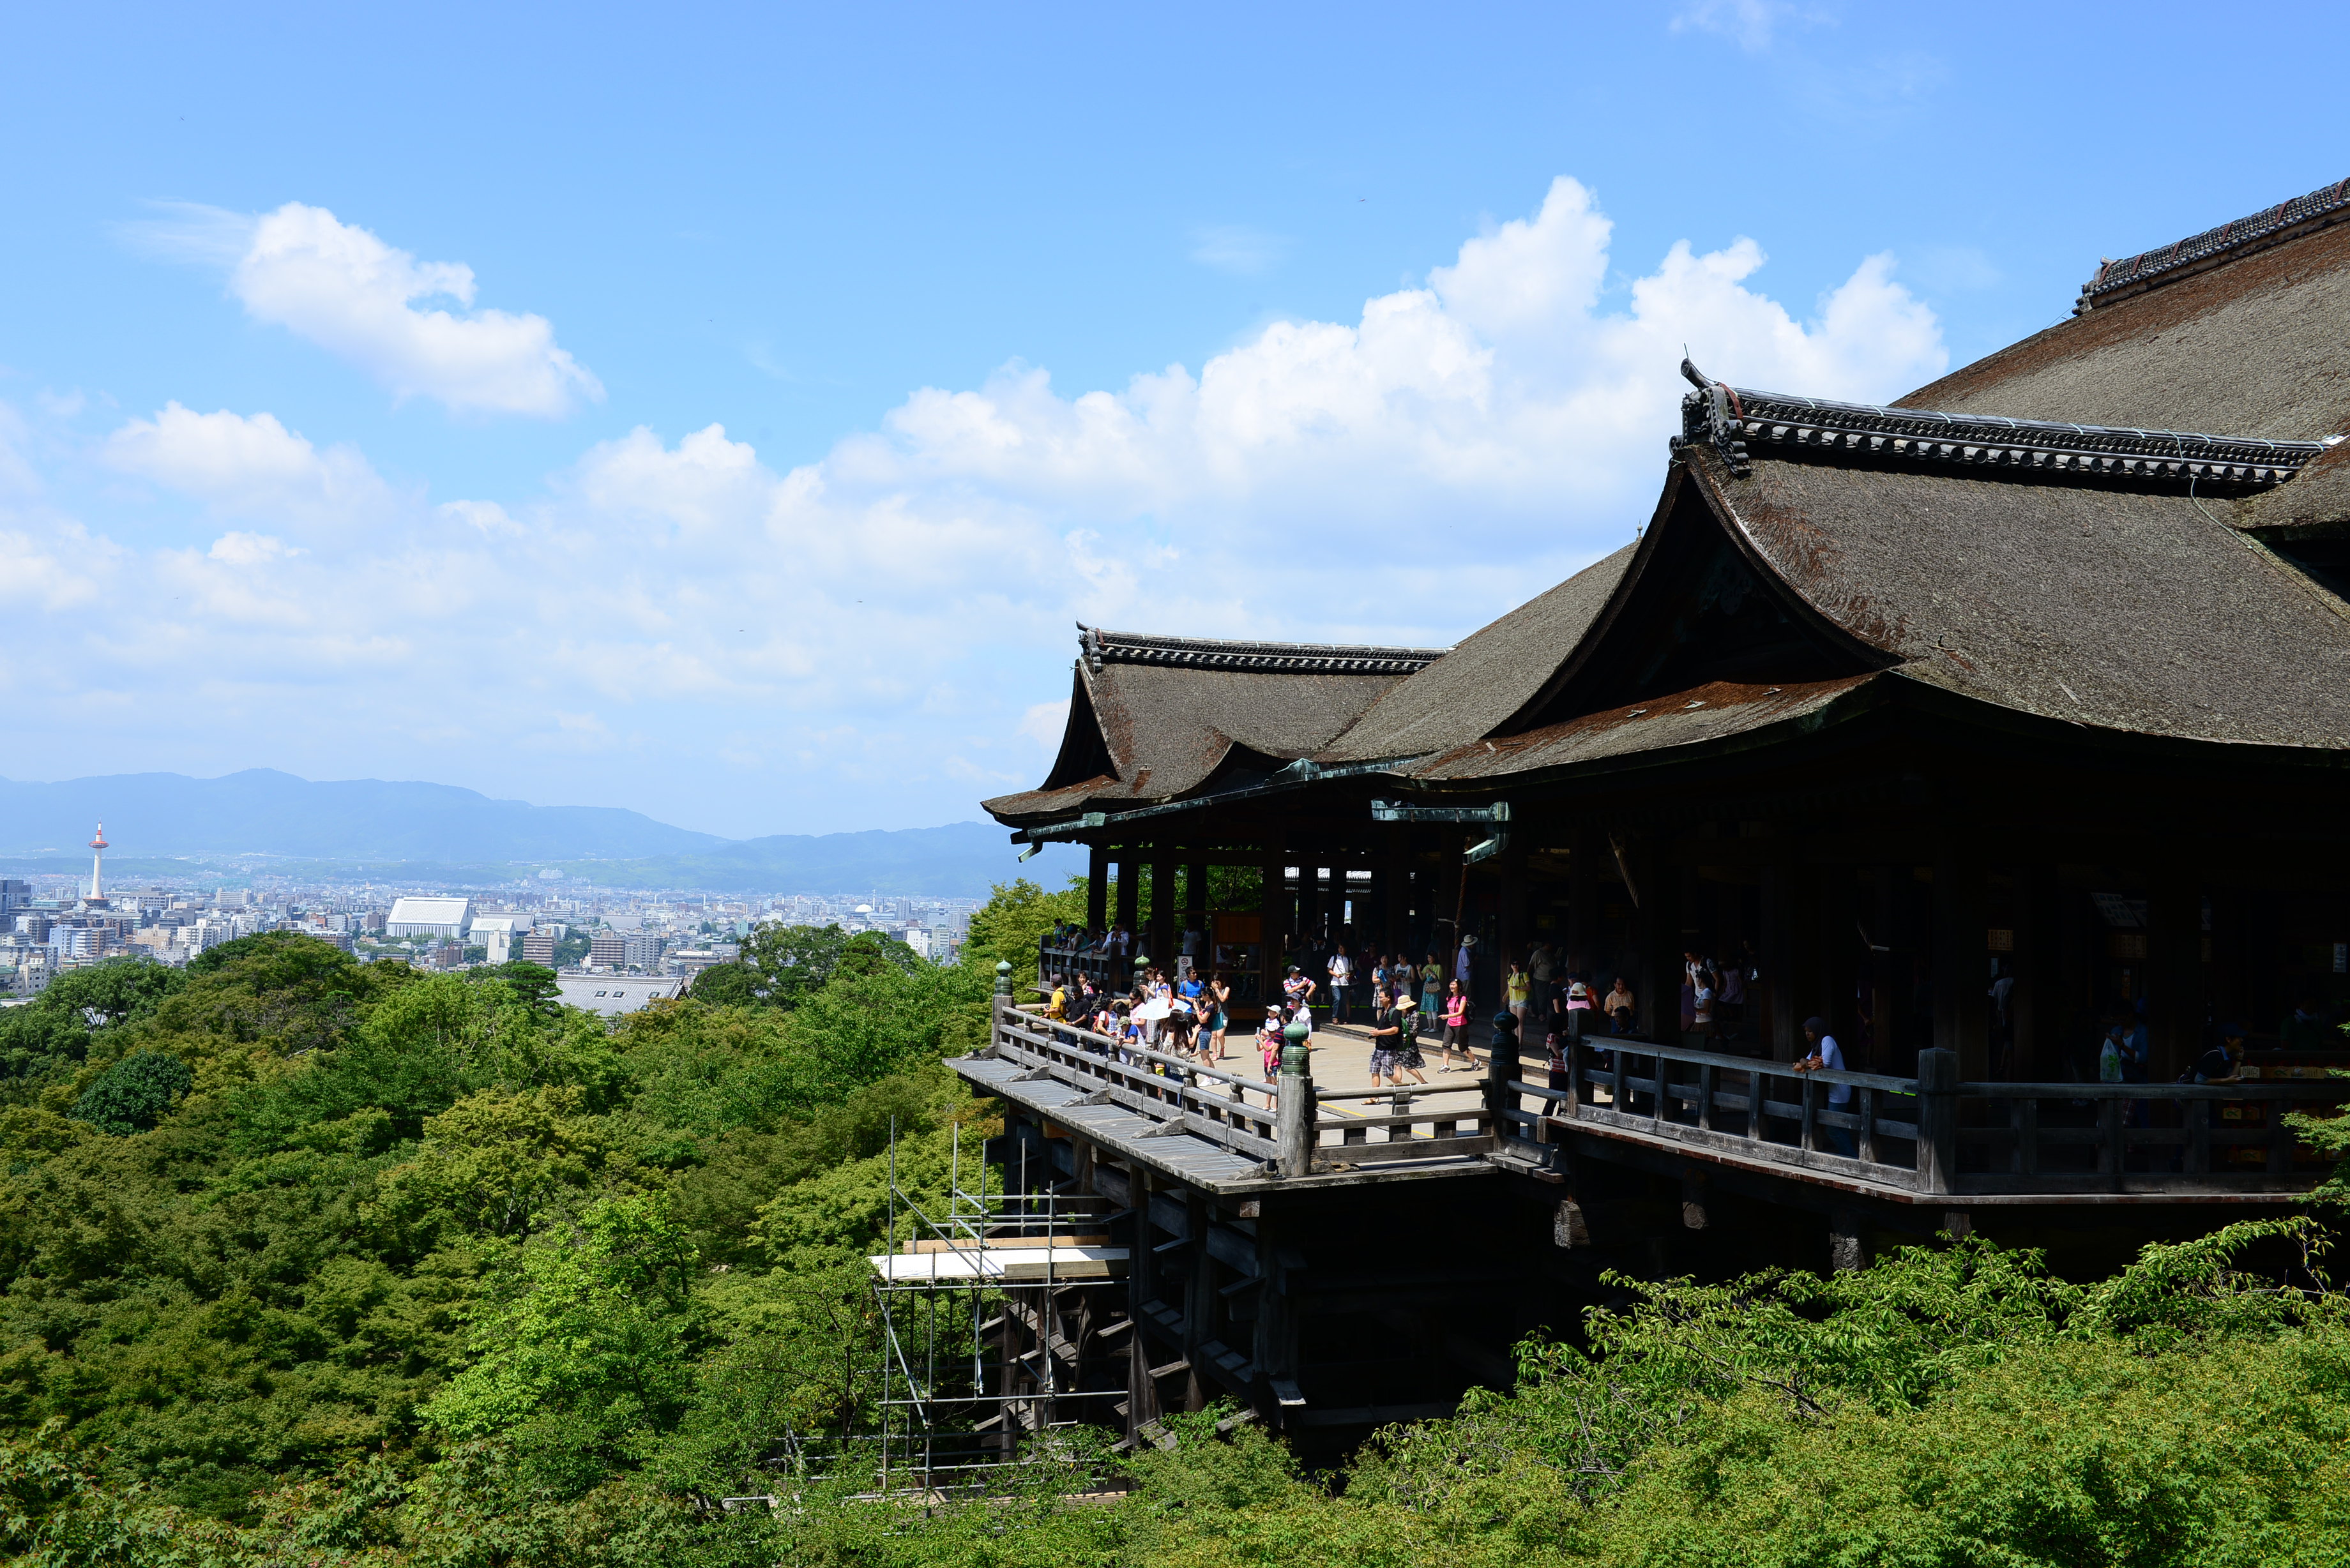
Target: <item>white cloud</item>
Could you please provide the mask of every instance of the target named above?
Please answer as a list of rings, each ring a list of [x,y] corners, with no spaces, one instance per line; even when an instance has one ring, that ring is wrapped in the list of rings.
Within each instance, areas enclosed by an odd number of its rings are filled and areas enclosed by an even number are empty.
[[[1251,275],[1270,270],[1288,253],[1291,243],[1287,238],[1242,225],[1212,225],[1194,231],[1191,259],[1211,268],[1238,275]]]
[[[325,209],[294,202],[256,218],[190,204],[171,205],[167,220],[125,227],[134,244],[170,259],[226,266],[231,291],[255,318],[281,326],[359,367],[401,399],[429,397],[461,413],[565,414],[582,398],[600,401],[604,390],[596,378],[556,343],[552,325],[541,316],[472,307],[477,293],[474,274],[462,262],[423,262]]]
[[[1797,5],[1785,0],[1699,0],[1674,16],[1669,25],[1671,32],[1700,32],[1731,38],[1750,52],[1763,52],[1771,47],[1779,29],[1786,26],[1815,26],[1831,20],[1826,13],[1813,7]]]
[[[395,504],[391,491],[354,447],[338,443],[322,452],[268,412],[246,416],[224,410],[201,415],[173,401],[150,420],[133,420],[118,429],[107,441],[105,456],[116,467],[203,501],[217,512],[280,522],[309,529],[332,528],[385,517]]]
[[[594,445],[536,494],[438,502],[389,485],[349,447],[319,448],[270,414],[166,409],[116,431],[103,455],[122,471],[190,496],[223,520],[183,545],[134,549],[0,496],[0,598],[59,618],[30,638],[16,688],[57,703],[58,733],[88,733],[75,692],[130,692],[124,742],[150,758],[211,749],[223,767],[267,763],[321,776],[445,777],[528,796],[556,758],[572,797],[707,804],[711,766],[754,777],[736,831],[870,826],[968,816],[974,790],[1032,781],[1062,729],[1074,618],[1162,632],[1428,644],[1453,639],[1630,536],[1663,480],[1683,342],[1708,372],[1742,385],[1878,400],[1933,378],[1946,363],[1934,316],[1898,284],[1890,257],[1868,257],[1805,310],[1792,311],[1756,287],[1764,254],[1747,239],[1706,254],[1679,244],[1627,280],[1590,192],[1560,179],[1532,214],[1491,226],[1416,286],[1370,298],[1351,321],[1277,321],[1201,364],[1146,370],[1120,387],[1064,396],[1043,369],[1014,364],[976,388],[924,388],[813,462],[780,472],[721,424],[671,436],[643,428]],[[331,679],[336,701],[286,695]]]

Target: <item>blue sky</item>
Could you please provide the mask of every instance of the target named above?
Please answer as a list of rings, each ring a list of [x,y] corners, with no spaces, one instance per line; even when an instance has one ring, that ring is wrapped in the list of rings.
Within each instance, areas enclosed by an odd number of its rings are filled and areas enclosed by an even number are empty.
[[[1872,7],[1752,3],[1650,6],[701,9],[403,7],[379,19],[303,9],[18,8],[0,72],[9,236],[0,328],[0,776],[278,767],[311,777],[426,778],[547,804],[620,805],[727,835],[926,825],[973,816],[978,797],[1033,782],[1049,758],[1077,618],[1139,630],[1421,643],[1453,639],[1629,536],[1661,478],[1681,342],[1716,375],[1820,395],[1885,399],[2061,317],[2095,262],[2176,239],[2350,172],[2333,95],[2295,82],[2345,42],[2339,8]]]

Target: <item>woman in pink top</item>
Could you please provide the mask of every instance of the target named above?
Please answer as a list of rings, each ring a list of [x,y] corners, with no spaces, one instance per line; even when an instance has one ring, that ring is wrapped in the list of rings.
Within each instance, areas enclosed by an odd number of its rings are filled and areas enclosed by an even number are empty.
[[[1469,1065],[1457,1070],[1449,1066],[1442,1071],[1474,1071],[1479,1064],[1466,1039],[1469,1000],[1461,981],[1452,981],[1443,1004],[1443,1030],[1441,1046],[1449,1061],[1457,1046]]]

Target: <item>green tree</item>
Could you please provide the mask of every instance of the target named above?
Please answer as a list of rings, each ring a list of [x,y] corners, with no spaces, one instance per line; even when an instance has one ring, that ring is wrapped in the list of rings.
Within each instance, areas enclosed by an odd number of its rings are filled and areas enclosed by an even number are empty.
[[[733,963],[713,966],[696,978],[692,994],[714,1005],[766,1006],[787,1010],[795,1008],[837,976],[869,976],[888,971],[911,973],[923,961],[902,942],[874,930],[849,934],[837,924],[820,927],[771,923],[757,927],[742,942],[740,958]]]
[[[991,899],[972,916],[962,958],[964,966],[993,980],[995,964],[1005,960],[1012,963],[1014,995],[1024,996],[1036,985],[1039,942],[1057,922],[1082,922],[1086,912],[1086,879],[1073,876],[1064,888],[1050,893],[1026,877],[993,887]]]
[[[508,1439],[544,1482],[577,1494],[602,1481],[615,1466],[644,1460],[682,1415],[692,1395],[701,1314],[691,1290],[698,1257],[659,1196],[641,1196],[604,1199],[588,1208],[570,1232],[522,1254],[514,1288],[479,1315],[472,1342],[475,1359],[429,1401],[424,1415],[436,1428],[459,1439],[496,1437]]]
[[[175,1055],[142,1048],[106,1069],[78,1098],[72,1115],[116,1137],[153,1128],[193,1084],[193,1073],[187,1064]]]
[[[38,1075],[84,1060],[95,1035],[151,1016],[164,1001],[186,985],[186,976],[180,971],[143,959],[123,958],[62,972],[28,1005],[0,1010],[0,1073],[11,1077]]]

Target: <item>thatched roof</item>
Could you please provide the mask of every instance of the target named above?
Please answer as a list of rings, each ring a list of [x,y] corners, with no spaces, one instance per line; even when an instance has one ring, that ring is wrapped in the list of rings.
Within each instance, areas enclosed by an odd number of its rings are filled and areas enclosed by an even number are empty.
[[[1261,781],[1284,763],[1323,751],[1388,690],[1437,660],[1445,650],[1166,638],[1082,628],[1070,715],[1055,765],[1039,789],[985,801],[984,808],[1007,824],[1027,826],[1094,810],[1112,810],[1181,798],[1209,786],[1239,787]]]
[[[1882,408],[1725,387],[1697,374],[1660,504],[1644,536],[1447,651],[1209,643],[1087,632],[1064,750],[1043,789],[986,803],[1007,824],[1036,825],[1091,811],[1213,795],[1274,780],[1310,788],[1322,768],[1377,769],[1433,787],[1571,774],[1762,744],[1914,696],[2111,734],[2350,753],[2350,607],[2324,586],[2350,587],[2350,182],[2200,236],[2099,268],[2074,317]]]

